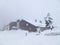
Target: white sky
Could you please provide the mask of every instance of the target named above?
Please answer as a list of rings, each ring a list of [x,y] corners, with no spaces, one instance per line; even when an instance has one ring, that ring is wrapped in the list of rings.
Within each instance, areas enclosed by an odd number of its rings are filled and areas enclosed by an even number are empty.
[[[59,21],[60,17],[60,0],[0,0],[0,28],[5,25],[12,21],[16,21],[17,19],[21,19],[22,18],[27,20],[31,20],[34,21],[36,19],[40,20],[44,19],[44,18],[47,14],[49,11],[51,14],[51,15],[54,19],[55,23],[60,25],[60,19]]]

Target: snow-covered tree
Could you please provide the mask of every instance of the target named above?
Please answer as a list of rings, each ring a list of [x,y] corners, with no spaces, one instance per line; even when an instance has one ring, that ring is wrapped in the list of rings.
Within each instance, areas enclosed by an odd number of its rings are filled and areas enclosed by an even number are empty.
[[[46,17],[43,19],[45,19],[45,23],[46,25],[44,26],[51,28],[52,28],[53,20],[53,19],[54,18],[50,17],[50,13],[48,13]]]

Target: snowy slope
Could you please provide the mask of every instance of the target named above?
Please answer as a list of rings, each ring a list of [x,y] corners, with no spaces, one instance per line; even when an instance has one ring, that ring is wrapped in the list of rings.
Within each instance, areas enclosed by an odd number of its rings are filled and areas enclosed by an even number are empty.
[[[0,45],[60,45],[60,36],[59,35],[57,36],[48,36],[44,35],[44,34],[52,32],[54,32],[54,30],[52,31],[46,30],[48,31],[41,32],[40,35],[35,35],[38,33],[30,33],[28,32],[26,37],[25,33],[26,35],[26,31],[18,30],[12,30],[10,31],[0,31]],[[57,30],[57,32],[58,32],[58,31]]]

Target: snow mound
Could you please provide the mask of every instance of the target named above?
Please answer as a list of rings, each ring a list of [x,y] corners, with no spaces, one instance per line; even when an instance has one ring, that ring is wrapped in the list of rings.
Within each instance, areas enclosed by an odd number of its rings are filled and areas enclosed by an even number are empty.
[[[47,32],[46,30],[45,35],[50,36],[56,36],[60,35],[60,28],[54,28],[54,29]]]

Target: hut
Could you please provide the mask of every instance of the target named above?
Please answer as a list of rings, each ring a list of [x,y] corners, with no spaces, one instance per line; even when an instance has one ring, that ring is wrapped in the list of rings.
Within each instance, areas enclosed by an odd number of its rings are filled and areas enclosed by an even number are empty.
[[[34,25],[25,20],[21,19],[23,20],[18,20],[15,22],[13,22],[9,23],[8,28],[10,30],[16,30],[20,29],[31,32],[36,32],[37,30],[37,26]]]
[[[38,30],[36,28],[38,27],[24,20],[21,20],[20,23],[20,29],[21,29],[31,32],[36,32]]]

